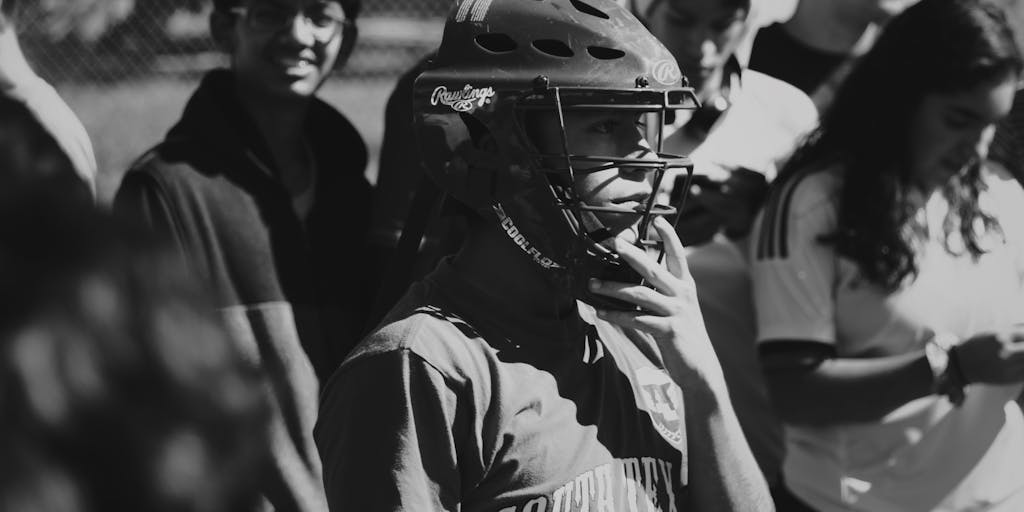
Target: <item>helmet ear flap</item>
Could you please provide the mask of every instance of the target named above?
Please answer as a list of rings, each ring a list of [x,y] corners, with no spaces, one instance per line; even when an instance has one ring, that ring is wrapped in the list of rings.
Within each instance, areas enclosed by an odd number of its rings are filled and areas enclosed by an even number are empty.
[[[495,202],[496,174],[501,172],[496,142],[485,125],[470,115],[459,113],[419,114],[416,121],[419,149],[428,173],[438,186],[460,202],[475,210],[487,209]]]

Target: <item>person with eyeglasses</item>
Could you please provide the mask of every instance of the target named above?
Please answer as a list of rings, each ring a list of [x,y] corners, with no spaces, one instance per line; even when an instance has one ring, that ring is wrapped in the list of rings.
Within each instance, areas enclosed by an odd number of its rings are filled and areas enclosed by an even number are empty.
[[[367,300],[375,286],[370,281],[374,260],[361,250],[374,190],[364,176],[368,152],[361,136],[345,116],[315,96],[332,71],[344,65],[354,45],[360,0],[214,0],[210,21],[213,38],[229,56],[229,67],[208,72],[164,141],[138,159],[124,177],[113,203],[115,212],[146,220],[152,228],[173,241],[190,260],[194,271],[219,291],[219,306],[229,325],[267,372],[279,412],[273,425],[273,451],[277,469],[266,482],[263,494],[275,510],[326,511],[320,461],[312,439],[320,385],[360,338]]]

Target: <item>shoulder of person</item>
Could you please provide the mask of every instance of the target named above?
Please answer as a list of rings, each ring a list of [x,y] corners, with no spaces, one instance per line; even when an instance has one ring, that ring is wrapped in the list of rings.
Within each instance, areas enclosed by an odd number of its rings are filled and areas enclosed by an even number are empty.
[[[225,190],[238,188],[237,186],[224,178],[224,170],[227,163],[204,146],[186,138],[169,138],[144,153],[132,163],[124,175],[118,193],[132,193],[144,191],[159,193],[169,200],[178,197],[187,202],[197,194],[214,194],[210,197],[222,197]],[[211,188],[214,183],[220,184]]]
[[[486,361],[492,351],[490,346],[474,328],[464,321],[436,306],[424,305],[408,310],[399,305],[397,310],[393,310],[380,326],[358,344],[342,364],[342,368],[355,365],[363,359],[406,350],[420,358],[447,378],[459,382],[479,378],[478,373],[488,367]]]
[[[818,216],[836,210],[842,179],[842,175],[839,166],[831,166],[823,169],[807,169],[797,174],[778,186],[773,201],[783,204],[790,218],[799,218],[807,216]]]
[[[745,69],[742,74],[742,80],[743,94],[769,111],[775,117],[779,119],[792,130],[798,132],[807,132],[818,123],[818,112],[811,98],[805,93],[793,85],[763,73],[750,69]]]

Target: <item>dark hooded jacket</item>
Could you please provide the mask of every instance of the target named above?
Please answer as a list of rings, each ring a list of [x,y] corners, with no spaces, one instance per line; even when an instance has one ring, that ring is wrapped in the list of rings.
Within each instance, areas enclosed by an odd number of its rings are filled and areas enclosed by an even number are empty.
[[[142,219],[175,243],[217,294],[230,329],[267,373],[279,412],[272,431],[276,469],[264,493],[277,510],[326,510],[319,459],[312,438],[320,386],[360,338],[374,286],[367,277],[378,275],[364,247],[373,192],[364,175],[368,155],[362,138],[344,116],[320,100],[313,100],[305,129],[318,169],[313,207],[304,221],[294,211],[289,193],[277,177],[277,172],[264,140],[234,95],[233,75],[224,69],[208,73],[186,106],[183,116],[160,144],[140,158],[127,173],[114,200],[114,211]]]

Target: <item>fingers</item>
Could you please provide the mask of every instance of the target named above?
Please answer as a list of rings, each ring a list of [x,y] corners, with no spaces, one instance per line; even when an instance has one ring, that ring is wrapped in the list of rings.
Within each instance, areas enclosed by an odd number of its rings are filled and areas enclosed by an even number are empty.
[[[690,274],[685,256],[685,250],[677,234],[669,222],[663,217],[658,216],[655,220],[653,224],[664,246],[666,263],[669,272],[674,276],[681,279],[688,278]]]
[[[663,268],[657,264],[642,250],[619,238],[614,238],[614,249],[624,261],[634,269],[649,283],[660,292],[670,296],[675,296],[677,291],[672,281],[673,277]]]
[[[591,291],[598,294],[622,300],[638,306],[645,311],[660,315],[671,315],[674,311],[673,305],[663,294],[642,285],[601,281],[596,279],[591,279],[588,285]]]
[[[649,333],[662,332],[668,332],[671,328],[671,321],[666,317],[655,316],[642,312],[635,312],[604,310],[597,310],[598,317],[624,328],[630,328]]]

